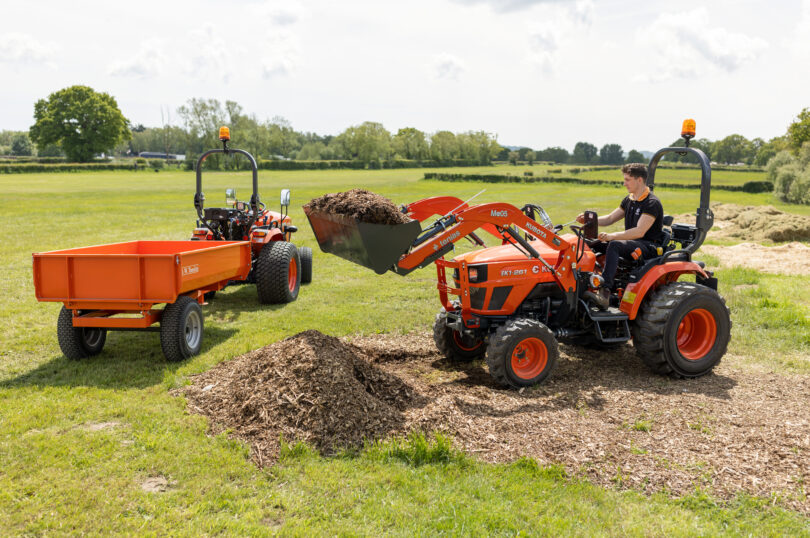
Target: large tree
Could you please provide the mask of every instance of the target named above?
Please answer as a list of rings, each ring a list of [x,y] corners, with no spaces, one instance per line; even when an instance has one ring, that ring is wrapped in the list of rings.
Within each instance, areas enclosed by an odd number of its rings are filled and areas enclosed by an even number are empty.
[[[805,141],[810,141],[810,108],[804,108],[798,115],[797,120],[792,123],[788,128],[788,132],[787,134],[790,145],[794,152],[798,152]]]
[[[578,142],[575,146],[572,156],[572,162],[576,164],[592,164],[595,160],[598,153],[597,147],[592,144],[585,142]]]
[[[398,130],[397,134],[393,137],[392,144],[394,152],[402,158],[420,160],[427,158],[429,155],[429,147],[424,133],[416,128],[406,127]]]
[[[120,142],[128,139],[130,135],[127,119],[123,115],[113,97],[106,93],[95,92],[91,87],[76,85],[52,93],[47,99],[41,99],[36,102],[34,112],[36,123],[30,128],[30,137],[40,148],[59,143],[71,161],[84,162],[90,161],[97,154],[111,151]]]
[[[617,144],[606,144],[601,149],[599,154],[600,162],[603,164],[615,165],[616,164],[624,164],[624,154],[621,145]]]

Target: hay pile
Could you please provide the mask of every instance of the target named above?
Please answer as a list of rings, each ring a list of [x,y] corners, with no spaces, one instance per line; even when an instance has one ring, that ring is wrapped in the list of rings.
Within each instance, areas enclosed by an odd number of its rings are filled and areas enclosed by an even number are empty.
[[[331,193],[312,200],[303,207],[310,210],[342,215],[353,218],[366,223],[391,225],[405,223],[411,220],[406,214],[402,213],[392,201],[382,196],[363,189],[351,189],[353,190],[337,193]]]
[[[748,241],[758,241],[769,240],[775,242],[798,241],[810,241],[810,217],[782,212],[772,206],[741,206],[736,204],[714,203],[710,205],[715,217],[714,226],[710,231],[711,236],[741,239]],[[675,222],[692,224],[696,223],[694,215],[688,214],[675,217]]]

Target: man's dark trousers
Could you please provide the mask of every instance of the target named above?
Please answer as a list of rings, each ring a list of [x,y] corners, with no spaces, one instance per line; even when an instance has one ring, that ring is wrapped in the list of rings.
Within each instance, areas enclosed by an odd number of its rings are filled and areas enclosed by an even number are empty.
[[[608,242],[599,242],[591,247],[594,252],[600,254],[605,253],[605,260],[602,275],[605,280],[605,285],[608,287],[612,286],[618,263],[620,257],[627,259],[633,259],[632,254],[638,247],[641,251],[641,256],[648,259],[654,257],[656,253],[655,247],[652,242],[641,240],[616,240]]]

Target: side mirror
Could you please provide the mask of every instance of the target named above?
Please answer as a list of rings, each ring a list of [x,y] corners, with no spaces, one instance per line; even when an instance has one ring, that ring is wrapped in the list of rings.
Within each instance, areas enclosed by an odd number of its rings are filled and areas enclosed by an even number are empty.
[[[290,202],[290,190],[288,189],[282,189],[281,192],[280,198],[280,202],[281,206],[288,206]]]
[[[226,207],[236,207],[237,198],[235,189],[231,188],[227,188],[225,194],[225,201]]]

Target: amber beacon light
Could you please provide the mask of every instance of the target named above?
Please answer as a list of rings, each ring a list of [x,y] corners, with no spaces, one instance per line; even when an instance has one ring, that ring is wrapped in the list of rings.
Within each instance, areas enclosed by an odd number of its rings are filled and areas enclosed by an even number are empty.
[[[224,142],[225,141],[229,141],[230,139],[230,135],[229,128],[225,126],[221,126],[219,130],[219,140]]]
[[[688,139],[694,137],[696,133],[696,124],[695,120],[691,119],[685,119],[683,123],[682,128],[681,136]]]

